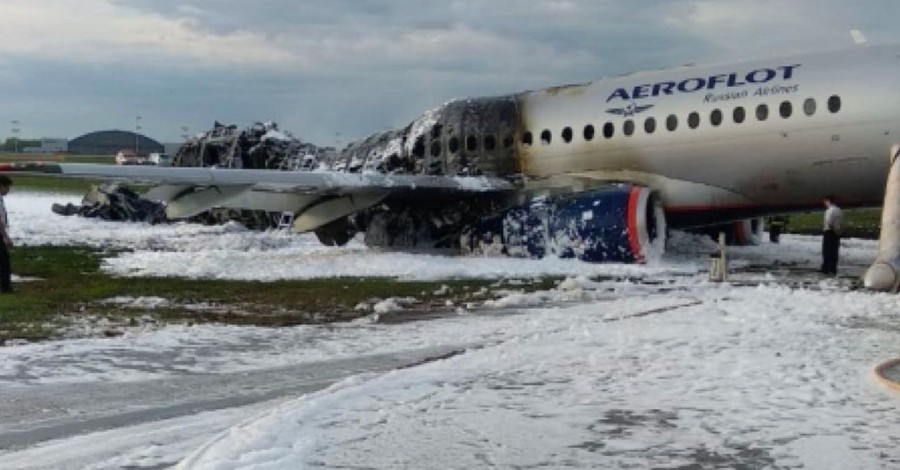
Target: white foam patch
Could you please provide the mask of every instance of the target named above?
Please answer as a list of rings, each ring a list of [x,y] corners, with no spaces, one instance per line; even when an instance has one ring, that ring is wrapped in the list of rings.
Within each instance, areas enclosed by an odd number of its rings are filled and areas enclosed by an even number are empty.
[[[447,360],[377,376],[358,376],[326,390],[280,406],[219,435],[184,461],[181,468],[253,469],[319,466],[392,468],[399,467],[509,468],[518,467],[659,467],[700,465],[705,457],[719,460],[723,467],[802,467],[842,462],[855,468],[878,468],[897,453],[893,435],[895,399],[865,378],[874,361],[892,355],[900,334],[898,329],[847,328],[858,318],[895,325],[900,323],[897,297],[878,294],[798,291],[782,287],[726,288],[710,286],[679,295],[630,297],[532,313],[502,321],[482,319],[468,323],[469,331],[446,331],[444,323],[419,334],[481,336],[494,329],[496,343]]]
[[[699,238],[677,233],[661,263],[643,266],[595,265],[575,261],[453,257],[376,252],[356,242],[345,248],[320,247],[311,236],[250,232],[236,226],[120,224],[50,214],[49,204],[78,198],[15,192],[8,197],[13,236],[19,244],[84,244],[133,250],[110,259],[105,267],[110,273],[248,279],[295,279],[340,275],[380,275],[411,279],[439,279],[447,277],[530,277],[557,273],[566,279],[555,289],[529,293],[511,284],[486,302],[508,314],[470,314],[386,325],[367,318],[345,324],[271,329],[212,325],[181,325],[133,330],[113,338],[84,338],[0,348],[0,387],[36,387],[44,384],[139,381],[182,375],[235,372],[431,347],[467,348],[464,355],[385,374],[354,376],[324,391],[292,400],[219,435],[195,451],[182,468],[300,468],[308,466],[397,468],[562,467],[668,467],[710,464],[726,467],[886,468],[898,461],[895,436],[896,397],[869,378],[873,365],[895,356],[900,336],[900,301],[897,296],[848,291],[846,280],[821,279],[813,272],[820,262],[820,237],[782,236],[782,244],[728,249],[732,267],[761,267],[733,274],[734,283],[714,284],[704,279],[708,255],[715,247]],[[142,451],[118,454],[105,464],[125,467],[169,462],[184,455],[184,446],[139,446],[141,430],[122,438]],[[876,256],[877,242],[849,239],[842,242],[842,269],[860,272]],[[60,462],[86,454],[88,443],[101,449],[114,444],[81,436],[52,443]],[[205,418],[185,419],[164,434],[196,442]],[[40,462],[49,458],[43,447],[14,452],[14,462]],[[152,309],[153,299],[117,299]],[[800,278],[808,288],[789,288],[781,283]],[[403,307],[401,299],[389,299],[384,307]],[[482,300],[465,307],[485,307]]]
[[[703,264],[670,263],[665,260],[650,265],[594,264],[566,259],[549,258],[538,260],[503,257],[473,257],[415,254],[374,250],[366,247],[357,239],[344,247],[323,247],[312,234],[293,234],[282,231],[253,232],[234,224],[213,226],[185,223],[166,225],[113,222],[77,217],[57,216],[49,211],[53,202],[77,203],[79,198],[68,195],[52,195],[37,193],[12,193],[7,199],[11,220],[11,232],[17,243],[29,245],[83,245],[128,250],[104,260],[102,268],[107,273],[123,276],[153,276],[266,281],[331,277],[390,277],[406,280],[432,280],[456,278],[527,278],[544,275],[566,276],[576,274],[587,276],[602,275],[639,275],[672,271],[696,272]]]

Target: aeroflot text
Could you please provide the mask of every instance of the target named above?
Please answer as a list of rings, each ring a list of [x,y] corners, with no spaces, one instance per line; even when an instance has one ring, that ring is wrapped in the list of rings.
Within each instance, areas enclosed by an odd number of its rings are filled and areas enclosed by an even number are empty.
[[[676,93],[690,93],[705,90],[712,90],[722,87],[738,87],[750,84],[763,84],[779,78],[786,81],[792,79],[794,72],[801,64],[796,64],[770,68],[763,68],[754,70],[745,74],[736,73],[713,75],[709,77],[689,78],[679,82],[669,81],[634,86],[630,91],[624,88],[618,88],[608,97],[607,102],[616,98],[627,100],[655,97],[661,95],[672,95]]]

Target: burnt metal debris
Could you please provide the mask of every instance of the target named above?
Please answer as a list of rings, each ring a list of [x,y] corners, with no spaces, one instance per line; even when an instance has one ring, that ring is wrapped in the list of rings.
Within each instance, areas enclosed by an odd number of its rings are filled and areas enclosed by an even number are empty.
[[[81,204],[77,206],[70,203],[65,205],[57,204],[52,205],[52,211],[58,214],[67,216],[78,215],[85,217],[94,217],[112,221],[140,221],[155,224],[169,221],[164,214],[165,206],[160,203],[143,199],[136,193],[128,188],[115,183],[108,183],[97,186],[93,186],[84,197]]]
[[[216,122],[213,128],[190,139],[182,145],[172,161],[172,166],[271,169],[290,171],[311,171],[319,166],[318,156],[323,152],[317,146],[304,142],[287,132],[280,131],[275,122],[257,123],[241,131],[236,125],[226,125]],[[114,221],[141,221],[155,224],[171,222],[165,215],[165,205],[141,198],[137,193],[120,184],[105,184],[91,188],[79,206],[54,204],[52,210],[61,215],[78,215]],[[263,229],[277,227],[281,214],[258,211],[227,209],[214,209],[191,218],[189,220],[212,225],[236,221],[251,229]]]
[[[456,176],[512,176],[521,172],[516,137],[521,128],[518,95],[454,100],[427,112],[402,129],[384,131],[350,144],[339,153],[322,160],[323,167],[335,171],[397,173]],[[484,218],[495,214],[510,205],[510,194],[486,194],[464,196],[433,194],[426,200],[399,195],[389,198],[379,205],[348,217],[350,224],[365,235],[366,245],[411,248],[461,248],[461,234]]]
[[[406,173],[455,176],[480,175],[502,176],[516,173],[520,170],[516,153],[515,136],[519,128],[519,107],[516,95],[511,96],[454,100],[427,112],[403,129],[380,132],[350,144],[339,153],[323,161],[324,166],[330,170],[353,172],[373,171],[385,173]]]
[[[265,169],[296,171],[324,170],[355,173],[369,172],[459,176],[514,176],[522,172],[517,135],[523,130],[518,94],[498,97],[454,100],[428,111],[402,129],[379,132],[350,144],[338,152],[322,149],[293,137],[273,123],[258,123],[242,131],[236,126],[216,123],[212,129],[187,141],[172,159],[172,166]],[[405,194],[392,195],[376,206],[342,218],[317,229],[316,234],[324,244],[340,246],[357,233],[364,232],[366,244],[378,246],[460,249],[460,236],[470,227],[510,206],[510,194],[485,193],[476,195],[432,194],[425,200]],[[230,209],[214,209],[192,219],[207,223],[219,223],[236,220],[251,228],[268,228],[277,226],[282,214]],[[117,204],[116,208],[82,208],[74,211],[84,215],[94,214],[112,220],[140,220],[157,221],[154,211],[135,212],[137,204],[116,192],[116,197],[106,197],[107,204]],[[522,149],[531,145],[523,136]]]
[[[290,171],[309,171],[317,168],[319,150],[314,144],[306,143],[286,132],[280,131],[275,122],[258,123],[241,131],[234,125],[224,125],[216,122],[213,128],[206,132],[189,140],[183,144],[173,159],[172,166],[191,167],[211,167],[285,170]]]

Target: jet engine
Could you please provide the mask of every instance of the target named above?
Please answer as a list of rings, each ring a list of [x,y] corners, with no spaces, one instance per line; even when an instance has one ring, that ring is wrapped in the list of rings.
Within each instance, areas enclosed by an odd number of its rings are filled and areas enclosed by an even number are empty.
[[[526,203],[506,210],[496,216],[485,219],[465,232],[461,241],[462,248],[474,253],[499,252],[512,256],[540,258],[546,256],[557,256],[563,258],[575,258],[590,262],[643,262],[664,252],[666,225],[662,205],[656,193],[645,187],[624,185],[584,192],[534,198]]]

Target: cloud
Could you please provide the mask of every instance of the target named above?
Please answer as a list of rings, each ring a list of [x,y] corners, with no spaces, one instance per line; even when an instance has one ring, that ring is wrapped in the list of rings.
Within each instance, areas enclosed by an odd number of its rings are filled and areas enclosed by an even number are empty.
[[[164,63],[177,59],[208,65],[244,63],[249,64],[259,63],[278,64],[294,60],[291,51],[280,47],[258,34],[240,30],[224,34],[203,33],[188,19],[174,19],[152,14],[134,12],[103,0],[79,0],[78,4],[63,0],[45,0],[38,2],[23,0],[9,0],[0,4],[0,18],[4,18],[3,39],[0,43],[0,54],[36,57],[63,61],[94,62],[139,61],[156,64]],[[73,16],[73,7],[79,11]]]
[[[859,27],[873,40],[880,42],[896,41],[898,36],[887,28],[885,21],[876,26],[878,16],[900,13],[900,6],[894,0],[872,0],[866,3],[865,7],[840,0],[795,1],[759,0],[752,2],[728,0],[716,1],[705,0],[690,2],[682,8],[672,8],[664,19],[666,24],[676,29],[693,34],[716,48],[718,58],[735,58],[734,55],[771,56],[811,51],[818,51],[848,47],[852,45],[850,30]]]
[[[7,0],[1,3],[0,94],[13,98],[4,103],[3,112],[23,122],[23,132],[74,136],[97,128],[132,127],[135,114],[145,116],[141,126],[160,141],[177,138],[183,125],[199,131],[216,119],[248,126],[253,119],[274,119],[296,134],[329,143],[339,131],[344,141],[392,126],[401,127],[424,110],[456,97],[501,94],[692,62],[733,60],[850,45],[849,28],[860,27],[872,43],[900,40],[891,20],[900,10],[900,4],[890,0],[872,0],[863,5],[837,0],[804,1],[656,0],[629,2],[614,0],[269,0],[260,3],[241,0]]]

